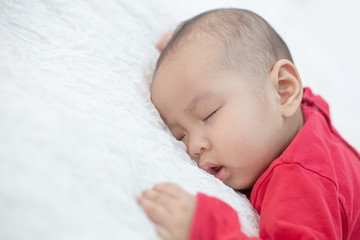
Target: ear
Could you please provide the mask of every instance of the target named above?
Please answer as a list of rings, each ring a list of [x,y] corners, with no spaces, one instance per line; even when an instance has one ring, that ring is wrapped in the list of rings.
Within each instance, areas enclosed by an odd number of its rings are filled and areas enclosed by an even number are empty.
[[[290,61],[286,59],[281,59],[275,63],[270,73],[270,79],[276,88],[278,94],[280,98],[280,102],[282,110],[282,114],[283,118],[289,118],[293,116],[299,108],[302,100],[303,93],[303,89],[301,80],[297,70],[294,64]]]

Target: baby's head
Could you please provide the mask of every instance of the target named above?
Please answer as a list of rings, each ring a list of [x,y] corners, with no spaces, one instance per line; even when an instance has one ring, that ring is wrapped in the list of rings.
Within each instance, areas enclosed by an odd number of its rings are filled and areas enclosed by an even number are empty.
[[[259,16],[249,11],[237,9],[221,9],[207,12],[192,18],[180,26],[162,53],[158,61],[151,88],[152,101],[158,110],[174,136],[185,143],[189,156],[197,162],[200,167],[212,174],[234,189],[249,189],[264,171],[282,152],[290,143],[301,127],[303,122],[300,105],[302,97],[302,84],[286,45],[276,32]]]

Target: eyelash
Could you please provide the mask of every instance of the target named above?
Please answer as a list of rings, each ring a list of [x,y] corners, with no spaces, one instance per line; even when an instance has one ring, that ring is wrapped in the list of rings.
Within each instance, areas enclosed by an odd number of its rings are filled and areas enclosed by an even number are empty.
[[[216,110],[203,119],[203,123],[204,122],[208,121],[212,116],[213,118],[213,115],[220,109],[218,109]]]
[[[184,139],[185,135],[180,138],[176,140],[178,141],[182,141]]]
[[[202,120],[203,122],[207,122],[212,116],[213,118],[213,115],[221,108],[218,109],[214,111]],[[177,138],[178,141],[182,141],[184,139],[185,135],[181,136],[183,137]]]

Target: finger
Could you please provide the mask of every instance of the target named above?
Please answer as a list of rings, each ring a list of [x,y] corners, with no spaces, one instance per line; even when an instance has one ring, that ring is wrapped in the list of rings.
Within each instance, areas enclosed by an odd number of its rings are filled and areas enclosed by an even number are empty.
[[[166,193],[155,190],[145,190],[142,195],[144,197],[161,205],[168,209],[172,206],[172,204],[174,201],[174,197],[173,197]]]
[[[169,240],[172,239],[171,236],[171,234],[167,228],[162,225],[158,224],[156,224],[156,231],[159,236],[163,239],[165,240]]]
[[[138,198],[138,202],[139,204],[144,210],[150,219],[156,223],[158,223],[162,225],[165,225],[168,221],[169,223],[169,215],[168,211],[165,207],[160,204],[149,199],[143,196],[139,196]]]
[[[165,33],[161,39],[156,46],[159,51],[160,52],[164,51],[162,50],[164,49],[171,39],[174,32],[175,31],[170,31],[166,33]]]
[[[171,183],[162,183],[155,185],[153,189],[157,191],[165,193],[173,197],[178,197],[182,196],[185,192],[182,188],[175,184]]]

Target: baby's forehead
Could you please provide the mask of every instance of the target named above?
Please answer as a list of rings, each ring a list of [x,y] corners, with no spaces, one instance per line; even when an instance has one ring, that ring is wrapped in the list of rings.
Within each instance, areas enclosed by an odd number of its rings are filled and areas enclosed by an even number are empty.
[[[197,48],[204,49],[209,48],[218,49],[220,45],[220,39],[214,34],[209,33],[208,31],[204,31],[202,28],[198,27],[199,28],[194,27],[189,30],[179,33],[175,32],[169,43],[167,45],[162,52],[159,58],[157,63],[157,67],[167,58],[175,56],[180,53],[191,53],[195,44]]]
[[[197,36],[191,37],[185,41],[173,46],[169,49],[167,49],[167,52],[162,54],[161,59],[156,66],[155,73],[164,68],[175,66],[179,64],[183,66],[190,61],[196,63],[196,61],[204,61],[205,56],[208,63],[219,63],[219,59],[221,56],[222,51],[220,45],[205,35]]]

